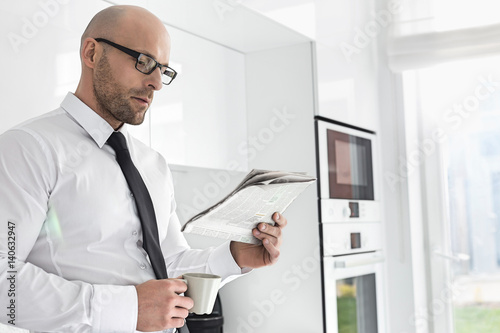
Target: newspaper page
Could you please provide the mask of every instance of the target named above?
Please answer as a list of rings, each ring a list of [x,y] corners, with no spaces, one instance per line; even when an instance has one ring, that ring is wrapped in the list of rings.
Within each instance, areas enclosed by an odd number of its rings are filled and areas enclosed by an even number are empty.
[[[252,230],[259,222],[273,223],[272,214],[276,212],[282,214],[298,195],[304,191],[316,179],[300,173],[258,170],[254,169],[247,175],[234,191],[213,206],[190,219],[184,226],[182,230],[184,232],[254,244],[260,244],[259,240],[252,235]]]

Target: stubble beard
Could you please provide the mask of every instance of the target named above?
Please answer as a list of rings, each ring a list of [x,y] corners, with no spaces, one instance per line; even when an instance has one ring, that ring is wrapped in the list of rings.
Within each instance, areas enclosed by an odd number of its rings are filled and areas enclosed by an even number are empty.
[[[109,116],[123,123],[134,125],[138,125],[143,123],[147,109],[142,111],[144,112],[134,111],[131,104],[130,96],[140,96],[149,95],[148,91],[137,89],[131,89],[128,94],[124,90],[113,76],[109,62],[105,53],[104,53],[95,69],[95,77],[93,83],[93,88],[97,103],[101,111],[105,116]]]

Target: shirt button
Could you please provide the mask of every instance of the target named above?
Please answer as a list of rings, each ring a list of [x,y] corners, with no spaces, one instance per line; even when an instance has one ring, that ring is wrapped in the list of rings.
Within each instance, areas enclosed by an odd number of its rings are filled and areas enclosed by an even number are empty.
[[[146,266],[143,262],[140,266],[141,269],[144,270],[146,269]]]
[[[134,195],[131,191],[130,193],[130,197],[134,197]]]
[[[133,236],[137,236],[138,234],[138,233],[135,229],[132,233]]]

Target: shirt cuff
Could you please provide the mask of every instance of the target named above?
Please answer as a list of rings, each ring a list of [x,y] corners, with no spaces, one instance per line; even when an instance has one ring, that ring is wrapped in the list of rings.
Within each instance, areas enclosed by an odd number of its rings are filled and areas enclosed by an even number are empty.
[[[252,269],[246,268],[241,269],[236,262],[233,257],[230,250],[230,241],[228,241],[215,248],[211,254],[208,260],[208,264],[212,273],[221,276],[222,280],[220,287],[229,282],[242,275],[252,271]]]
[[[138,306],[138,300],[136,288],[132,286],[98,285],[93,285],[94,293],[91,301],[92,311],[92,322],[93,332],[135,332],[137,326]]]

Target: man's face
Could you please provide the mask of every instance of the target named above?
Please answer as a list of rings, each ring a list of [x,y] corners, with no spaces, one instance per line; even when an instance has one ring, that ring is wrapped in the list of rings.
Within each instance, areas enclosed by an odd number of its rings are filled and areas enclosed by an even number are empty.
[[[94,70],[93,87],[96,100],[99,107],[105,113],[110,115],[121,123],[136,125],[141,124],[144,120],[146,112],[151,104],[153,99],[155,90],[159,90],[163,87],[160,69],[156,68],[149,76],[136,70],[136,58],[104,43],[100,43],[103,48],[103,52]],[[124,42],[114,41],[126,47],[133,48],[140,53],[149,54],[153,57],[157,54],[159,62],[165,65],[168,61],[170,48],[168,36],[162,35],[158,37],[150,33],[155,38],[140,38],[134,39],[124,38]]]
[[[95,74],[93,83],[94,93],[100,108],[106,113],[111,115],[119,121],[133,125],[141,124],[144,120],[146,112],[152,102],[156,88],[149,86],[139,85],[127,80],[129,76],[124,74],[129,72],[130,68],[124,69],[123,75],[115,75],[110,63],[107,52],[105,51],[95,69]],[[135,64],[131,62],[129,64],[132,70],[138,72],[136,76],[145,75],[134,69]],[[114,56],[117,57],[121,56],[125,58],[130,57],[125,54],[122,55],[115,52]],[[117,78],[122,76],[122,79]]]

